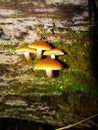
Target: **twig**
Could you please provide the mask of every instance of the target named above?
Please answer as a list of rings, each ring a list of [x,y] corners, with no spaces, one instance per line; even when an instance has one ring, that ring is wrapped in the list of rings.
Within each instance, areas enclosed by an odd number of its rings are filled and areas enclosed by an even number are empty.
[[[73,124],[71,124],[67,126],[55,129],[56,130],[62,130],[70,128],[76,125],[80,124],[84,122],[97,116],[98,116],[98,114],[94,114],[96,115],[93,115],[80,121]]]

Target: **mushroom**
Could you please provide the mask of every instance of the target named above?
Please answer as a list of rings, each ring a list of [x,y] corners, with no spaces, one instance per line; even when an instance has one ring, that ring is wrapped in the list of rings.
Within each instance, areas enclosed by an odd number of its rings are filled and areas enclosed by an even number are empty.
[[[20,54],[24,54],[24,56],[28,62],[29,61],[31,60],[31,56],[30,53],[36,53],[36,49],[30,48],[29,49],[28,44],[21,46],[17,48],[16,49],[16,53]]]
[[[53,70],[59,70],[63,69],[63,68],[62,64],[55,60],[56,59],[52,59],[49,57],[46,58],[41,60],[34,65],[34,70],[46,70],[46,75],[51,78],[53,77]]]
[[[55,48],[51,50],[48,50],[44,51],[43,55],[50,55],[52,59],[55,59],[55,56],[58,55],[64,55],[64,54],[60,49],[56,48]]]
[[[42,55],[42,50],[48,50],[53,49],[51,47],[47,42],[43,41],[37,41],[30,43],[28,46],[28,47],[33,48],[35,48],[37,51],[36,55],[37,53],[37,58],[41,59]]]

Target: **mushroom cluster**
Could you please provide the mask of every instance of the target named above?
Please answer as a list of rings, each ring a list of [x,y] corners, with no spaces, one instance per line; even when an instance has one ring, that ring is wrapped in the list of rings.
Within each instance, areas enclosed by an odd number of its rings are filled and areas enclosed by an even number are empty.
[[[54,58],[58,55],[64,55],[64,53],[58,48],[52,48],[47,42],[43,41],[39,40],[41,41],[36,41],[29,44],[24,45],[17,48],[16,49],[16,53],[20,54],[24,54],[24,56],[27,61],[31,61],[32,60],[31,53],[33,57],[33,54],[36,54],[36,58],[37,58],[40,60],[33,66],[34,70],[44,70],[46,71],[46,75],[51,78],[53,77],[53,70],[59,70],[63,69],[63,65]],[[43,58],[43,56],[48,56],[45,58]]]

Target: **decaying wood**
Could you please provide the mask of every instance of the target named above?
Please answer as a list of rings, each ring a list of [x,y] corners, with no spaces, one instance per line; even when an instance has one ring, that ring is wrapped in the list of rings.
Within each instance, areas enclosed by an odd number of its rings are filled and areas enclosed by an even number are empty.
[[[83,111],[86,110],[87,114],[93,113],[93,110],[96,110],[98,104],[96,102],[90,101],[94,104],[88,104],[92,105],[92,108],[87,108],[86,102],[78,107],[83,106],[79,110],[75,108],[75,104],[71,104],[69,100],[69,95],[65,93],[55,93],[56,90],[49,93],[47,93],[47,89],[50,89],[47,84],[48,80],[46,80],[45,86],[43,83],[43,77],[40,77],[38,81],[37,76],[33,77],[32,74],[34,72],[31,64],[30,64],[25,61],[21,60],[19,56],[15,54],[15,49],[16,47],[25,43],[29,43],[33,41],[41,39],[53,41],[56,42],[57,38],[62,37],[62,34],[66,33],[69,28],[76,31],[80,31],[87,30],[89,25],[88,8],[88,4],[87,0],[53,0],[12,0],[0,0],[0,58],[0,117],[6,117],[24,119],[39,122],[47,123],[59,126],[63,126],[66,122],[70,123],[74,118],[79,119],[80,118],[73,114],[73,109],[83,114]],[[84,96],[84,93],[80,93],[76,93],[76,98]],[[53,83],[55,83],[58,81],[56,79],[52,79]],[[86,99],[85,100],[89,99],[87,94],[85,94]],[[29,76],[25,74],[28,72]],[[93,98],[90,100],[94,100],[94,96]],[[74,97],[74,94],[71,96]],[[67,39],[66,42],[67,45]],[[8,50],[7,48],[8,45]]]
[[[24,40],[27,42],[35,40],[42,37],[40,37],[35,33],[37,33],[36,26],[38,24],[43,26],[47,29],[45,30],[48,31],[51,33],[56,32],[54,33],[59,33],[61,29],[64,33],[65,33],[69,27],[75,30],[83,30],[87,29],[87,24],[89,23],[88,10],[88,2],[85,0],[82,1],[82,0],[80,2],[72,0],[68,1],[62,0],[63,1],[55,0],[54,2],[52,1],[49,2],[48,0],[41,1],[37,0],[31,1],[32,0],[24,1],[24,2],[20,0],[21,1],[14,1],[10,0],[5,2],[5,1],[2,0],[0,3],[0,19],[1,37],[4,39],[12,39],[12,41],[18,39]]]

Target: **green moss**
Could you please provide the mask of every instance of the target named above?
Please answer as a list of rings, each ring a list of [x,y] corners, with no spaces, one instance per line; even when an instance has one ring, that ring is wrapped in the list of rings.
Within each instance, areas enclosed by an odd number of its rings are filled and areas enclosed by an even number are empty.
[[[54,120],[63,120],[63,118],[72,114],[76,112],[83,113],[84,109],[84,105],[87,105],[83,102],[82,104],[82,94],[92,95],[97,97],[98,95],[98,90],[96,86],[98,86],[97,79],[96,80],[92,73],[91,58],[91,49],[92,47],[89,38],[89,33],[87,32],[76,32],[69,29],[67,33],[65,34],[51,34],[47,33],[43,28],[42,32],[38,32],[38,35],[45,38],[45,40],[49,42],[53,47],[57,47],[63,50],[65,54],[65,55],[61,56],[57,56],[56,59],[63,64],[64,69],[58,72],[54,72],[54,77],[49,79],[46,75],[45,71],[34,71],[33,69],[33,65],[39,60],[36,60],[36,55],[34,58],[31,62],[28,63],[23,56],[19,56],[19,58],[15,64],[6,66],[6,70],[9,70],[9,71],[5,72],[3,66],[2,67],[2,83],[0,87],[7,91],[4,94],[4,96],[9,95],[19,95],[23,97],[25,97],[36,102],[38,102],[47,103],[51,108],[51,109],[56,111],[57,115],[53,116]],[[35,113],[33,112],[29,114],[35,114],[35,116],[39,117],[44,120],[45,119],[50,118],[50,115],[45,117],[43,117],[41,111]],[[13,107],[12,110],[9,109],[10,114],[14,110],[16,115],[20,113],[23,110],[19,108],[15,109]],[[11,44],[4,46],[5,50],[9,49],[13,51],[16,48]],[[49,35],[55,38],[55,40],[53,41],[48,39]],[[0,100],[3,100],[3,96],[2,94]],[[6,108],[2,104],[1,108]],[[95,99],[91,100],[91,104],[92,104],[94,100]],[[87,107],[85,112],[90,113],[88,112],[87,111]],[[42,29],[42,25],[41,27],[37,27],[39,28]],[[2,88],[2,86],[3,82],[4,84]],[[88,102],[89,100],[90,99],[86,100]],[[14,71],[10,71],[12,69]],[[25,114],[24,112],[24,116],[26,116]]]

